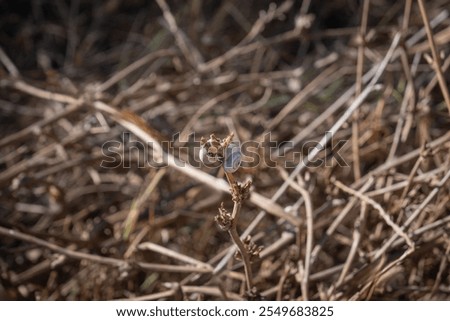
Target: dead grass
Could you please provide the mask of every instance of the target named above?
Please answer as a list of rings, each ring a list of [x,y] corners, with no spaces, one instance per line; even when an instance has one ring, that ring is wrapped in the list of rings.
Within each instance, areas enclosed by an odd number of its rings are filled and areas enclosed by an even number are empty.
[[[192,0],[189,6],[177,1],[92,1],[0,3],[0,254],[0,299],[53,300],[167,299],[172,300],[246,299],[249,290],[269,300],[448,300],[450,296],[449,260],[450,244],[450,104],[448,91],[450,56],[450,1],[383,1],[334,1],[321,5],[313,1],[251,1],[243,5],[233,0],[213,1]],[[231,131],[241,143],[253,141],[252,150],[261,160],[270,156],[273,162],[252,166],[246,162],[233,176],[238,182],[253,181],[249,200],[239,202],[232,240],[253,240],[244,246],[263,251],[250,263],[244,252],[245,265],[234,257],[236,250],[230,237],[216,226],[214,219],[223,201],[222,214],[233,208],[228,184],[222,170],[208,168],[197,161],[181,167],[180,161],[196,157],[201,136],[225,137]],[[109,141],[122,141],[128,132],[125,148],[114,154],[103,145]],[[148,155],[168,166],[140,166]],[[268,134],[276,143],[269,152],[260,146],[270,146]],[[315,163],[327,156],[325,165]],[[113,168],[100,165],[107,160]]]

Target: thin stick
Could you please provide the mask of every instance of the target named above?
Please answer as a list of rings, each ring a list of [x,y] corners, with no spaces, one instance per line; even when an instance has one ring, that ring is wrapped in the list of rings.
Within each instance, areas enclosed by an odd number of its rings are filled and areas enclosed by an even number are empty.
[[[358,249],[362,236],[364,229],[364,222],[366,217],[367,211],[367,206],[366,202],[362,202],[361,205],[360,214],[359,218],[355,221],[353,235],[353,241],[348,255],[340,275],[334,287],[334,289],[338,288],[343,282],[351,266]]]
[[[277,285],[278,291],[277,289],[276,300],[278,301],[282,301],[282,298],[284,286],[286,280],[289,274],[290,270],[290,266],[287,264],[284,265],[284,270]]]
[[[433,58],[433,64],[439,83],[445,102],[450,114],[450,96],[448,90],[447,84],[442,72],[441,65],[440,57],[437,51],[436,46],[430,24],[426,9],[423,0],[418,0],[419,7],[426,31],[429,44]]]
[[[139,262],[129,262],[119,259],[106,257],[85,253],[64,248],[52,243],[27,234],[0,226],[0,235],[24,241],[25,242],[32,243],[49,249],[53,251],[67,256],[74,259],[81,260],[87,260],[101,264],[114,266],[120,268],[131,268],[135,266],[139,267],[144,270],[164,272],[185,273],[195,272],[198,273],[209,273],[213,270],[204,266],[199,267],[187,266],[179,266],[162,264]]]
[[[291,150],[294,146],[300,142],[313,132],[317,127],[325,121],[344,105],[354,94],[356,90],[356,83],[346,91],[329,107],[320,115],[316,118],[305,128],[301,131],[294,137],[289,141],[293,141],[291,145],[282,149],[285,152]],[[407,48],[409,48],[416,44],[421,38],[425,36],[425,30],[421,29],[416,33],[409,39],[405,43]],[[431,22],[431,26],[434,28],[440,24],[448,18],[449,14],[448,10],[443,10],[440,14],[435,17]],[[364,84],[368,82],[374,75],[382,63],[374,66],[363,76],[362,80]],[[393,56],[394,60],[398,55],[399,53],[395,53]]]
[[[435,74],[431,80],[429,82],[425,88],[423,92],[423,97],[428,97],[436,85],[437,81],[438,82],[436,74]],[[450,66],[450,56],[448,56],[443,63],[442,67],[442,71],[445,73]]]
[[[144,142],[150,145],[160,158],[163,161],[169,166],[178,171],[218,191],[230,193],[229,188],[224,180],[216,178],[192,166],[188,163],[181,161],[172,154],[164,152],[158,140],[153,137],[148,127],[144,125],[144,122],[137,122],[129,117],[130,112],[125,114],[114,108],[100,101],[93,102],[95,108],[106,113],[114,119],[118,123],[131,131]],[[252,190],[249,201],[264,210],[295,225],[298,225],[298,218],[286,213],[281,206]]]
[[[411,233],[410,232],[411,238],[415,238],[425,233],[434,229],[436,229],[449,223],[450,223],[450,216],[447,216],[443,218],[427,225],[421,227],[417,229]],[[400,246],[404,244],[404,240],[400,238],[398,239],[392,243],[392,248],[394,248]],[[445,233],[445,229],[443,228],[442,230],[444,234]]]
[[[405,123],[407,114],[408,106],[410,105],[414,107],[415,101],[414,83],[411,71],[408,63],[408,59],[406,51],[402,49],[400,57],[404,71],[407,81],[407,85],[402,101],[400,109],[397,123],[396,127],[393,141],[387,158],[387,162],[393,158],[394,158],[396,152],[401,139],[402,130]]]
[[[217,96],[209,100],[204,104],[200,107],[199,107],[182,130],[180,134],[180,142],[184,142],[188,140],[189,132],[198,120],[204,113],[224,100],[243,91],[249,85],[245,84],[233,88],[229,90],[224,92]]]
[[[241,41],[238,45],[234,46],[223,54],[208,61],[202,67],[202,72],[207,72],[218,68],[233,58],[240,55],[244,55],[261,48],[261,42],[251,42],[249,43]],[[303,30],[303,26],[301,26],[272,37],[264,39],[264,44],[266,47],[290,40],[297,40]],[[262,26],[270,22],[273,18],[281,15],[290,8],[291,5],[287,4],[288,5],[282,5],[276,9],[278,11],[273,15],[264,14],[254,23]],[[256,37],[255,30],[259,29],[262,31],[260,27],[252,27],[248,35],[244,37],[245,41],[251,40]],[[309,1],[305,1],[301,4],[304,9],[301,9],[301,12],[308,9]]]
[[[170,257],[185,263],[192,264],[200,267],[204,267],[212,270],[212,266],[208,264],[177,252],[170,249],[151,242],[145,242],[140,244],[136,247],[140,250],[147,250],[162,254],[162,255]]]
[[[390,162],[384,163],[379,166],[368,173],[358,182],[356,182],[350,187],[354,188],[358,186],[363,182],[367,181],[371,177],[375,176],[387,171],[392,168],[396,167],[409,161],[419,156],[421,151],[421,147],[412,151],[397,158],[392,159]],[[435,148],[449,141],[450,141],[450,131],[445,134],[445,135],[440,137],[429,143],[427,143],[427,148]]]
[[[406,119],[407,108],[409,104],[409,98],[413,92],[412,83],[408,83],[402,101],[399,113],[393,140],[388,156],[386,160],[386,163],[395,157],[395,154],[400,143],[403,126],[404,126]]]
[[[412,6],[412,0],[406,0],[405,5],[403,17],[402,26],[402,33],[405,34],[407,33],[409,23],[410,19],[411,10]]]
[[[351,99],[355,92],[356,85],[353,85],[347,90],[321,114],[317,117],[307,126],[295,136],[291,140],[292,144],[289,144],[284,147],[280,148],[280,151],[274,151],[273,155],[280,153],[286,153],[294,148],[294,146],[303,140],[307,137],[318,128],[318,126],[328,119]],[[363,83],[366,83],[374,76],[379,65],[376,65],[369,70],[363,77]]]
[[[201,293],[206,295],[210,295],[215,297],[222,298],[223,296],[221,290],[215,287],[209,286],[194,286],[182,285],[181,289],[183,293]],[[172,289],[165,291],[161,292],[152,294],[135,297],[125,298],[117,301],[153,301],[172,297],[175,295],[176,289]],[[227,297],[233,300],[239,301],[243,300],[241,296],[231,292],[226,292]]]
[[[16,78],[20,77],[20,74],[17,68],[12,61],[4,51],[2,47],[0,47],[0,60],[7,70],[12,77]]]
[[[291,173],[289,177],[276,192],[271,199],[275,201],[284,194],[285,190],[289,186],[289,182],[301,172],[328,144],[331,139],[342,126],[351,116],[356,109],[358,108],[371,92],[380,90],[382,86],[376,84],[393,56],[394,52],[398,45],[401,38],[400,34],[398,32],[394,38],[391,45],[382,62],[379,64],[374,76],[367,87],[364,90],[353,102],[345,112],[335,123],[316,146],[308,155],[306,159],[299,163]]]
[[[237,219],[233,219],[231,229],[230,227],[229,233],[234,243],[237,247],[241,255],[244,265],[245,274],[246,278],[247,289],[250,293],[253,287],[253,279],[250,260],[248,253],[243,243],[238,234],[236,226],[237,224]],[[233,218],[239,215],[241,205],[239,202],[235,202],[234,204],[232,216]]]
[[[405,252],[397,259],[388,264],[387,266],[373,276],[371,276],[371,280],[366,284],[365,284],[363,288],[353,296],[350,300],[355,300],[362,299],[361,296],[368,291],[368,293],[364,299],[369,300],[376,286],[380,279],[380,277],[390,270],[393,267],[398,265],[403,261],[411,254],[412,254],[414,250],[413,248],[410,248]]]
[[[126,240],[132,232],[134,228],[140,212],[142,207],[143,206],[166,173],[166,169],[158,169],[154,176],[143,192],[133,201],[130,209],[124,223],[123,234],[124,239]]]
[[[108,89],[118,82],[126,77],[133,72],[141,68],[147,64],[159,58],[166,57],[172,57],[176,52],[172,49],[163,49],[158,51],[149,53],[143,57],[135,61],[123,69],[113,75],[106,81],[97,87],[96,89],[101,92]]]
[[[334,64],[322,72],[316,77],[304,88],[287,103],[281,110],[266,126],[265,133],[272,131],[275,127],[279,125],[285,117],[289,115],[294,109],[302,104],[312,95],[330,84],[337,79],[332,76],[336,74],[336,68]]]
[[[123,255],[124,259],[129,259],[131,256],[135,251],[139,243],[146,235],[150,230],[150,228],[147,224],[134,238],[129,246]]]
[[[311,260],[313,244],[314,236],[313,208],[310,193],[306,189],[296,182],[290,181],[290,187],[291,187],[302,195],[305,203],[306,218],[307,230],[306,240],[305,259],[304,270],[302,274],[302,282],[301,280],[302,293],[304,300],[309,300],[309,280],[311,264]],[[288,176],[285,171],[281,171],[282,177],[286,180]]]
[[[418,170],[420,165],[423,161],[425,158],[425,145],[423,145],[422,148],[421,153],[419,157],[416,161],[409,175],[407,180],[407,184],[404,189],[401,195],[400,200],[401,201],[403,201],[407,194],[410,188],[416,174],[417,170]]]
[[[322,249],[325,243],[328,239],[336,230],[341,223],[346,217],[350,212],[357,202],[357,198],[352,198],[328,228],[325,233],[320,243],[315,246],[312,253],[312,265],[317,258],[319,253]],[[374,180],[369,180],[360,188],[360,192],[363,193],[372,186]]]
[[[424,201],[420,205],[408,218],[401,228],[403,232],[418,216],[437,194],[439,191],[446,183],[450,178],[450,169],[443,178],[439,182],[436,187],[432,190]],[[391,246],[397,238],[396,233],[375,253],[374,258],[375,260],[382,256]]]
[[[356,190],[354,190],[340,182],[336,180],[332,180],[332,183],[343,191],[359,198],[363,201],[371,205],[376,209],[377,209],[380,215],[389,226],[391,226],[394,231],[406,241],[410,248],[414,248],[414,243],[404,231],[396,224],[392,221],[390,217],[381,206],[381,205],[372,199],[368,197],[362,193]]]
[[[83,98],[77,99],[71,96],[59,93],[56,93],[41,89],[31,85],[21,80],[17,80],[13,81],[5,80],[6,84],[11,87],[33,96],[48,100],[55,101],[62,103],[69,104],[80,104],[83,100]]]
[[[239,196],[240,190],[239,188],[235,188],[235,186],[238,186],[234,178],[234,175],[230,173],[225,173],[229,183],[232,190],[233,200],[234,205],[231,217],[231,226],[228,232],[234,243],[237,247],[241,255],[242,260],[244,264],[245,275],[248,293],[251,293],[253,288],[253,279],[249,254],[237,231],[237,225],[239,218],[242,204]]]
[[[360,95],[362,90],[362,79],[364,68],[364,54],[366,33],[369,8],[370,0],[364,0],[360,31],[359,34],[359,44],[358,49],[357,64],[356,83],[355,92],[356,96]],[[359,142],[359,110],[356,110],[353,116],[352,125],[352,146],[353,164],[353,168],[354,176],[355,180],[359,180],[361,177]]]
[[[62,111],[55,114],[49,117],[40,120],[32,124],[27,127],[12,134],[7,136],[0,140],[0,147],[2,147],[12,143],[26,139],[29,135],[33,134],[36,130],[40,130],[43,127],[53,123],[75,112],[80,110],[83,106],[80,104],[74,104],[70,105]]]
[[[448,238],[448,235],[446,235],[446,239],[447,245],[445,252],[441,259],[438,272],[434,283],[431,292],[429,293],[428,300],[431,300],[434,294],[438,288],[441,284],[442,278],[443,275],[446,270],[448,263],[450,251],[450,242]]]
[[[165,0],[157,0],[156,2],[162,11],[164,18],[168,25],[170,31],[173,35],[178,46],[188,62],[197,70],[199,70],[203,64],[203,59],[199,51],[195,48],[191,42],[178,26],[176,22],[175,18],[171,12],[169,6]]]
[[[283,184],[277,191],[271,199],[275,201],[284,193],[290,182],[296,176],[313,161],[313,160],[328,144],[331,139],[345,122],[346,122],[357,108],[358,108],[371,92],[376,91],[381,89],[383,87],[380,85],[375,85],[373,82],[372,85],[368,86],[361,94],[351,105],[345,112],[335,123],[332,127],[323,137],[313,150],[308,154],[307,158],[300,162],[289,176],[287,180]]]
[[[374,197],[379,195],[383,195],[406,187],[409,185],[409,181],[403,181],[398,183],[365,193],[369,197]],[[439,174],[445,170],[441,167],[417,176],[412,179],[411,184],[414,183],[425,183],[431,181],[435,175]]]

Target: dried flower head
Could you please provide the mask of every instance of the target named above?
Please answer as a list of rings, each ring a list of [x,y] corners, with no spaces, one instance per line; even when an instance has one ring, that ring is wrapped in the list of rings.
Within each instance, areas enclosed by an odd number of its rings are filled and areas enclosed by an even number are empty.
[[[199,154],[201,161],[205,163],[205,162],[210,161],[208,162],[220,161],[222,162],[224,155],[224,150],[222,141],[213,134],[212,133],[207,141],[203,136],[200,141],[201,145]]]
[[[233,221],[232,214],[225,209],[222,201],[220,208],[219,206],[219,214],[215,216],[215,220],[221,230],[226,231],[230,230]]]
[[[251,240],[251,236],[249,235],[244,239],[243,243],[246,250],[249,256],[250,262],[254,262],[255,260],[259,259],[260,252],[262,251],[264,247],[262,246],[258,246]],[[239,260],[241,260],[241,254],[238,252],[235,253],[235,258]]]
[[[213,134],[211,134],[209,139],[201,138],[200,143],[201,144],[199,154],[200,159],[203,163],[208,164],[213,164],[217,162],[223,164],[225,172],[229,173],[233,173],[239,168],[241,161],[241,152],[239,144],[231,142],[234,135],[232,133],[222,140],[218,138]]]
[[[252,183],[251,179],[246,182],[247,183],[241,184],[235,181],[232,185],[230,189],[232,197],[233,202],[241,203],[249,197],[250,193],[250,190]]]

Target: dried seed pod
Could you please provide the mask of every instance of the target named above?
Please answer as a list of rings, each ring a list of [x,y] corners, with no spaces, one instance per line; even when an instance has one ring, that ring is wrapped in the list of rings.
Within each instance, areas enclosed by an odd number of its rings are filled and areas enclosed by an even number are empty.
[[[222,162],[223,156],[223,148],[219,139],[213,134],[212,134],[208,140],[202,137],[200,144],[199,157],[202,162],[209,165],[214,163],[218,161]]]
[[[224,166],[224,170],[228,173],[234,173],[239,167],[241,163],[241,159],[242,155],[241,153],[240,146],[235,143],[231,143],[226,147],[225,152],[223,166]]]
[[[233,222],[232,214],[225,209],[224,206],[223,201],[219,209],[219,214],[215,216],[215,220],[219,227],[224,231],[229,231],[232,226]]]

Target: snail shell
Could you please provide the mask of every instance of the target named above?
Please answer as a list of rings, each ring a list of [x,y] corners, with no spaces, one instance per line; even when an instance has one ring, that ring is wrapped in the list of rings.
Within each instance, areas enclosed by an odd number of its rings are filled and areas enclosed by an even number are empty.
[[[234,143],[230,143],[226,149],[225,150],[224,160],[223,164],[225,172],[230,173],[234,173],[240,167],[242,154],[241,153],[240,147],[238,144]]]
[[[207,159],[207,154],[208,152],[206,146],[202,145],[200,148],[199,153],[199,157],[201,161],[201,162],[205,163]]]
[[[214,141],[210,139],[201,144],[199,152],[199,157],[201,162],[205,164],[209,165],[213,164],[217,162],[222,162],[223,155],[222,148],[218,142]]]

